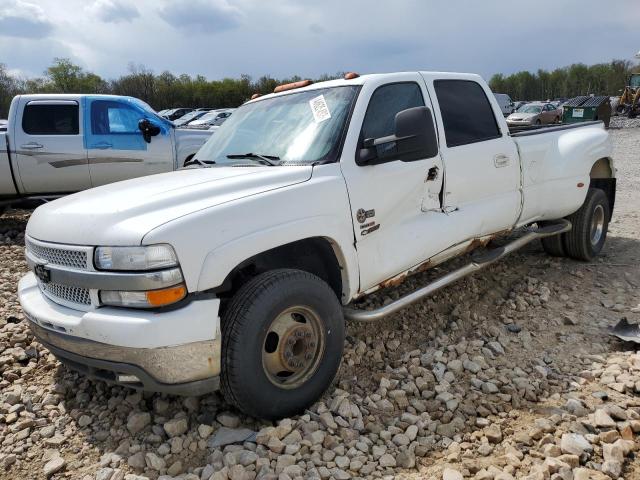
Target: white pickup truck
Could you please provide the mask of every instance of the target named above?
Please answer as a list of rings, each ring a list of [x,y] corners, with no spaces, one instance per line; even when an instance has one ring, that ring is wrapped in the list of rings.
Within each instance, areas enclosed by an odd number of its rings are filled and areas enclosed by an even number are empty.
[[[7,132],[0,132],[0,211],[5,206],[36,198],[54,198],[62,195],[121,180],[170,171],[182,167],[208,139],[212,132],[176,129],[171,122],[160,117],[143,101],[130,97],[103,95],[36,94],[16,96],[11,103]]]
[[[229,402],[251,415],[270,419],[295,414],[316,400],[331,383],[340,365],[346,320],[376,321],[538,238],[549,253],[588,261],[602,249],[615,198],[615,175],[610,138],[600,122],[543,128],[512,134],[487,84],[478,75],[424,72],[356,76],[321,83],[297,82],[243,104],[204,146],[194,160],[199,167],[104,186],[59,199],[36,209],[26,228],[26,255],[31,271],[19,283],[19,299],[34,335],[64,363],[95,378],[135,388],[184,394],[200,394],[220,388]],[[516,239],[500,247],[482,250],[465,265],[401,299],[373,310],[359,310],[357,299],[468,251],[510,231]]]

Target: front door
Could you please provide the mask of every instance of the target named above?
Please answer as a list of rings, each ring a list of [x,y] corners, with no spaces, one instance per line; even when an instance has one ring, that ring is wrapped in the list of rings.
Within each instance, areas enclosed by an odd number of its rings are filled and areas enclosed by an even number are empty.
[[[444,248],[448,242],[447,215],[441,212],[439,195],[441,191],[444,168],[440,155],[426,159],[421,158],[409,161],[391,158],[383,163],[358,166],[355,159],[365,140],[393,135],[395,116],[399,111],[418,106],[432,106],[423,81],[418,73],[398,74],[394,83],[375,82],[371,81],[364,85],[352,116],[351,127],[343,152],[342,171],[346,179],[351,205],[356,246],[360,265],[360,290],[365,291],[398,274],[410,269]]]
[[[174,168],[174,152],[170,129],[156,122],[162,128],[159,134],[151,138],[151,142],[147,143],[137,125],[140,120],[147,117],[146,112],[126,98],[107,99],[103,97],[89,98],[87,108],[88,114],[85,123],[89,168],[92,186],[97,186],[127,179],[170,171]]]
[[[14,125],[15,137],[13,141],[18,177],[25,193],[31,194],[48,193],[66,193],[79,191],[91,187],[86,151],[83,144],[82,119],[82,111],[77,100],[42,100],[21,101],[18,110],[23,112],[21,125]]]

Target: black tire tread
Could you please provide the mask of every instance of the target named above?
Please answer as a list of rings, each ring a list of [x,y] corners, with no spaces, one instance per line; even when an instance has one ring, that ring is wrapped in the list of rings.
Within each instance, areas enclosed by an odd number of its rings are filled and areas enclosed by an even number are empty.
[[[564,234],[560,234],[549,237],[541,238],[541,242],[544,250],[548,255],[556,257],[563,257],[566,255],[563,244],[563,238]]]
[[[266,292],[284,280],[301,279],[313,280],[317,283],[319,288],[325,287],[328,293],[335,298],[335,294],[327,284],[318,277],[305,271],[290,269],[278,269],[265,272],[251,279],[240,288],[230,301],[224,314],[221,327],[222,333],[222,350],[221,391],[227,402],[244,412],[255,417],[261,417],[260,412],[249,410],[241,401],[235,393],[242,391],[243,386],[238,374],[234,370],[232,359],[236,350],[240,345],[235,339],[241,338],[242,332],[245,324],[252,320],[247,317],[246,313],[259,295]]]
[[[605,230],[603,234],[606,236],[608,224],[609,212],[608,200],[604,192],[600,189],[594,188],[590,188],[583,204],[581,208],[566,218],[572,223],[572,229],[563,236],[564,248],[567,256],[577,260],[590,261],[594,256],[588,247],[587,242],[589,241],[590,229],[590,218],[595,203],[603,203],[605,206]]]

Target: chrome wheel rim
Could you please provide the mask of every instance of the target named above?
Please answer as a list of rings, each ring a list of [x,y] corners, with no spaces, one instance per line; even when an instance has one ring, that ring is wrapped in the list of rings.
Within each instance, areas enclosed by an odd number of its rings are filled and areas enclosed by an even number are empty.
[[[316,371],[322,358],[325,347],[325,337],[320,318],[316,312],[306,306],[296,306],[287,309],[278,315],[269,325],[264,341],[262,351],[262,362],[264,373],[273,384],[281,388],[288,389],[297,388],[307,381]]]
[[[604,210],[601,205],[597,205],[593,213],[591,221],[590,236],[591,244],[595,246],[599,243],[603,235],[604,230],[605,218]]]

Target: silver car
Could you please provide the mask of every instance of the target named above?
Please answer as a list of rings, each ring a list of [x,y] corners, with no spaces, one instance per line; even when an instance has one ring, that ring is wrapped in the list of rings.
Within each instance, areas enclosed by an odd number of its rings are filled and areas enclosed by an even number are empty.
[[[522,106],[514,113],[508,116],[506,120],[509,126],[524,126],[560,123],[562,116],[562,110],[552,103],[530,103]]]

